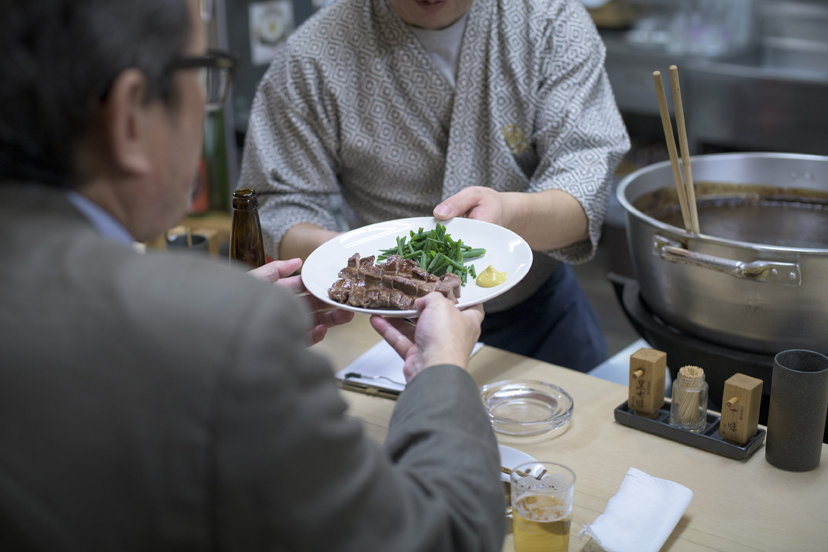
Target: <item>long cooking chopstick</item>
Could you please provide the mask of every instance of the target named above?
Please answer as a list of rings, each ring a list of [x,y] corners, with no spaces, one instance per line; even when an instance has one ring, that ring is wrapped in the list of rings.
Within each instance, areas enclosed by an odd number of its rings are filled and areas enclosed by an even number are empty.
[[[326,306],[316,310],[312,311],[310,314],[312,315],[319,314],[340,310],[340,307],[332,306]],[[404,322],[408,324],[413,326],[417,326],[417,322],[409,318],[399,318]],[[297,295],[300,297],[310,294],[308,293]]]
[[[330,306],[328,307],[324,307],[317,310],[311,312],[310,314],[314,315],[315,314],[320,314],[334,311],[335,310],[339,310],[339,307],[336,307]]]
[[[669,67],[673,96],[673,101],[677,124],[682,157],[682,163],[684,171],[684,181],[691,221],[691,225],[693,233],[700,234],[694,187],[691,168],[684,114],[677,67],[673,65]]]
[[[684,223],[686,232],[690,232],[692,227],[687,202],[687,198],[679,167],[675,141],[670,116],[667,105],[666,96],[660,71],[655,71],[653,75],[664,132],[672,168],[674,180]]]

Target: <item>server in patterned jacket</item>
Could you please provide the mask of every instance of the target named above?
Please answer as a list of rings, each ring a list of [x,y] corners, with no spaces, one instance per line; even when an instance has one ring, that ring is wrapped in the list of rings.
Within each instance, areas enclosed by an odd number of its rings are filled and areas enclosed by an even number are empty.
[[[630,145],[604,69],[605,48],[586,10],[574,0],[339,0],[310,19],[286,41],[260,85],[250,118],[240,183],[265,195],[261,213],[268,253],[283,258],[304,257],[337,234],[337,223],[329,204],[331,194],[342,193],[346,220],[352,228],[389,219],[433,215],[440,219],[465,216],[498,224],[521,234],[535,252],[532,271],[518,286],[487,304],[482,340],[491,345],[586,372],[606,358],[606,345],[596,317],[567,264],[582,263],[594,255],[607,206],[615,167]]]

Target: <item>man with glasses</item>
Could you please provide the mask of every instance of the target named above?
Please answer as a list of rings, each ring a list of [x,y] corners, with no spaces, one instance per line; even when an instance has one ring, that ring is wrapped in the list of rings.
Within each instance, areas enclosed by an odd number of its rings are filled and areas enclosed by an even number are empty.
[[[205,97],[207,111],[214,111],[221,108],[229,93],[236,64],[236,58],[230,54],[210,49],[205,56],[180,58],[173,61],[169,66],[171,70],[182,69],[197,69],[199,84]]]
[[[352,318],[340,310],[314,322],[291,292],[250,277],[240,269],[195,256],[134,252],[131,243],[160,235],[185,215],[196,171],[206,108],[221,104],[231,80],[232,57],[207,51],[196,0],[10,0],[0,2],[0,369],[0,550],[203,550],[400,551],[499,550],[503,534],[503,506],[496,442],[473,381],[464,371],[483,316],[479,307],[461,311],[436,293],[417,300],[421,315],[415,333],[376,317],[371,324],[407,359],[409,385],[397,403],[384,450],[366,438],[358,421],[347,417],[329,365],[302,343],[321,339],[327,327]],[[299,281],[285,277],[300,266],[299,260],[268,264],[253,275],[300,292]]]

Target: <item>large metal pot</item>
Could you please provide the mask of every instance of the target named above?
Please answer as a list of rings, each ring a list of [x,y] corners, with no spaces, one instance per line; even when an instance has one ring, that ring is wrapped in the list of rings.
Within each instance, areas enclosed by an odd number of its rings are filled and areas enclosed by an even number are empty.
[[[675,189],[670,162],[663,162],[642,169],[626,177],[619,185],[617,196],[626,212],[627,236],[643,299],[653,312],[673,327],[716,344],[757,353],[773,354],[786,349],[799,348],[828,353],[828,249],[810,249],[755,243],[750,235],[728,240],[707,234],[694,235],[681,228],[664,223],[637,209],[633,204],[644,195],[665,187]],[[697,156],[690,159],[694,181],[725,182],[740,185],[770,185],[782,188],[828,191],[828,157],[790,154],[741,153]],[[786,232],[784,221],[774,223],[780,233]]]

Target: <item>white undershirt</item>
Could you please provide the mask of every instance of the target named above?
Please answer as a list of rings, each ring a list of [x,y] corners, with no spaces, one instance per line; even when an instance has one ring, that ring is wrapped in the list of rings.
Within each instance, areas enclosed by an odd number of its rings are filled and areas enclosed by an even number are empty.
[[[437,30],[426,29],[407,25],[419,41],[434,64],[446,77],[454,89],[457,64],[468,14],[467,11],[460,19],[448,27]]]

